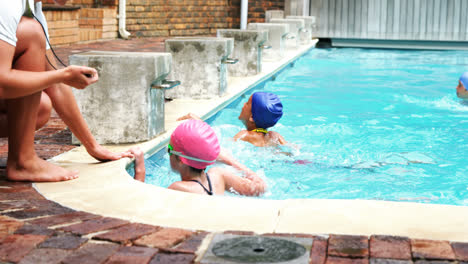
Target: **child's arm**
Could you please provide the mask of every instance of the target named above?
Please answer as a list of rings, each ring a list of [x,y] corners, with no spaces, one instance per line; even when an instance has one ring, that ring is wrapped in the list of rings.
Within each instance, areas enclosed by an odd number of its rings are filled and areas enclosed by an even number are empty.
[[[225,149],[223,148],[222,147],[219,155],[217,161],[221,162],[225,164],[233,167],[241,171],[246,175],[255,174],[254,172],[238,161]]]
[[[134,179],[139,181],[144,182],[145,180],[145,175],[146,171],[144,161],[144,154],[142,150],[138,147],[134,147],[130,149],[129,152],[133,154],[135,158],[135,163],[134,167],[135,175]]]
[[[265,182],[258,176],[254,173],[249,175],[246,177],[241,177],[235,174],[231,171],[223,168],[212,168],[208,173],[218,174],[222,176],[225,184],[225,190],[229,191],[232,189],[241,195],[252,196],[258,196],[264,193],[267,187]]]
[[[203,121],[200,117],[192,113],[189,113],[181,117],[179,117],[176,121],[188,120],[189,119],[194,119]]]

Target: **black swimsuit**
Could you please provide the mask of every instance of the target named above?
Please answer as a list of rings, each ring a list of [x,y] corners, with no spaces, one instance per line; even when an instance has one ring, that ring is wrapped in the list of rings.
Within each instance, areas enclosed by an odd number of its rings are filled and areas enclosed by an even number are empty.
[[[202,183],[197,180],[191,180],[189,181],[197,182],[205,191],[208,195],[213,195],[211,182],[208,174],[206,174],[209,187],[209,189],[206,189],[205,187]]]

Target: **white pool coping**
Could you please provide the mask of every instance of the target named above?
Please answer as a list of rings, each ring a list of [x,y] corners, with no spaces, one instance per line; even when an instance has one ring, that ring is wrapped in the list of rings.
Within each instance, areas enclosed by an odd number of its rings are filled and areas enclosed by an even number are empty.
[[[365,200],[287,199],[289,200],[269,200],[240,197],[207,196],[174,191],[136,181],[126,172],[125,167],[132,161],[128,158],[112,162],[100,163],[90,157],[82,146],[55,157],[51,161],[64,167],[80,170],[80,177],[72,181],[52,183],[35,183],[34,187],[46,198],[73,209],[143,223],[162,226],[216,232],[229,230],[250,231],[257,233],[291,233],[368,235],[378,234],[404,236],[415,238],[468,242],[468,207],[443,205]],[[237,78],[229,78],[227,95],[215,100],[176,100],[166,103],[166,133],[152,140],[138,144],[113,146],[106,146],[113,151],[123,151],[134,145],[138,145],[149,154],[153,153],[166,143],[171,133],[177,125],[176,118],[191,111],[206,119],[237,98],[247,90],[273,75],[281,68],[288,65],[314,47],[315,43],[288,51],[285,58],[276,62],[264,62],[262,73],[253,77]]]

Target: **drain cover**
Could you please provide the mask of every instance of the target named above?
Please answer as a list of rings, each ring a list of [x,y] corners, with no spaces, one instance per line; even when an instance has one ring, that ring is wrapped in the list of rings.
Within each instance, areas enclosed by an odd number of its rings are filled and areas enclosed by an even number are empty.
[[[206,254],[201,263],[205,264],[212,263],[299,263],[307,263],[312,242],[312,238],[278,237],[256,236],[246,236],[223,234],[217,234],[214,238]]]

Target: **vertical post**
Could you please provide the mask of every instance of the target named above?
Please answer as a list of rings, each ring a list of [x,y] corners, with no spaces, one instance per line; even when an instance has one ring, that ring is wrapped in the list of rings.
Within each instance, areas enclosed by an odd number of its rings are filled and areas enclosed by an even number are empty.
[[[303,5],[302,16],[308,16],[311,14],[309,13],[310,7],[310,0],[303,0]]]
[[[240,29],[245,30],[247,26],[248,10],[248,0],[242,0],[241,2],[241,6],[240,23]]]
[[[124,39],[128,39],[131,34],[126,30],[126,0],[119,0],[119,32],[120,36]]]

